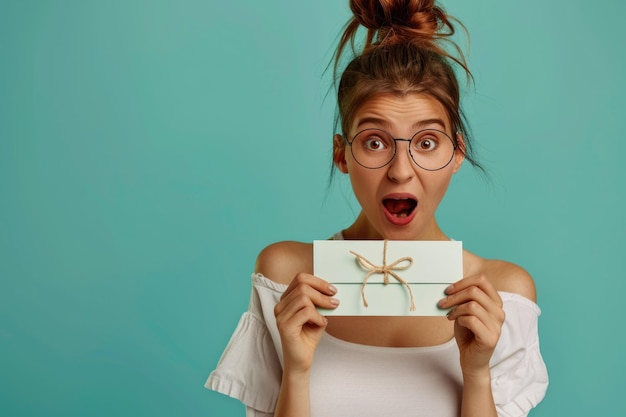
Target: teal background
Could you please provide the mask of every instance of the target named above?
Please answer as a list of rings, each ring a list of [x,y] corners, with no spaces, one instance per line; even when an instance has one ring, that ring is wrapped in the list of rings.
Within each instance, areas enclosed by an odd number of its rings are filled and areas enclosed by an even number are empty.
[[[326,66],[348,12],[347,1],[185,1],[112,0],[0,1],[0,413],[9,416],[81,416],[85,415],[220,416],[245,415],[239,402],[202,388],[247,304],[254,259],[261,248],[274,241],[324,238],[348,225],[358,211],[347,181],[340,177],[328,188],[334,102]],[[487,181],[467,164],[456,177],[437,215],[444,230],[479,255],[518,262],[534,275],[543,312],[540,322],[541,347],[552,380],[546,398],[531,416],[626,415],[622,389],[625,370],[622,302],[626,289],[622,264],[625,245],[624,100],[626,93],[625,3],[617,1],[447,1],[446,8],[465,23],[471,35],[470,64],[477,82],[468,92],[466,106],[482,162],[490,170]]]

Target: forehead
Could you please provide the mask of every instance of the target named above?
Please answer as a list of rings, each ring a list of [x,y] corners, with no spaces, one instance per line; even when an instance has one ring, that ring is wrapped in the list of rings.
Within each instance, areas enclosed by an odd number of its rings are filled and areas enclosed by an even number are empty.
[[[412,94],[401,96],[386,94],[376,96],[365,102],[357,111],[351,127],[353,133],[366,127],[377,127],[386,129],[395,134],[412,134],[417,129],[429,127],[437,128],[450,132],[450,123],[446,110],[442,104],[431,96],[424,94]]]

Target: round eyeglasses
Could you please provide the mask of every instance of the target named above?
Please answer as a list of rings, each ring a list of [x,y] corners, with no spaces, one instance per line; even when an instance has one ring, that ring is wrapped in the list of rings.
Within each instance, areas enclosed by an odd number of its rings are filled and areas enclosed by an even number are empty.
[[[371,128],[358,132],[351,141],[346,140],[351,149],[352,154],[357,163],[366,168],[373,169],[382,168],[393,160],[397,150],[396,141],[409,142],[408,152],[415,164],[425,170],[434,171],[442,169],[448,165],[453,158],[456,146],[453,140],[445,132],[435,129],[427,129],[417,132],[409,139],[395,138],[389,133],[383,130]]]

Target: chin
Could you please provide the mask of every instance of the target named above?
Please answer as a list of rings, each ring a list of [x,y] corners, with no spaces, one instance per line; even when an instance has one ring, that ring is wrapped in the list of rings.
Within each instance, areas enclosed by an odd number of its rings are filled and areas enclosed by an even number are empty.
[[[406,226],[398,227],[393,227],[391,228],[386,228],[382,231],[381,236],[382,234],[383,239],[390,240],[418,240],[417,236],[419,235],[414,229]]]

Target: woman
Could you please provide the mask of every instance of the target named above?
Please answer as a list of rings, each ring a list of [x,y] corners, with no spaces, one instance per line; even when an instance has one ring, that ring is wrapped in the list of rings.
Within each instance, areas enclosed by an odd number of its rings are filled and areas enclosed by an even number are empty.
[[[438,306],[452,309],[447,317],[323,317],[316,308],[337,308],[336,288],[322,278],[312,275],[312,244],[282,241],[266,248],[258,255],[249,312],[245,313],[228,347],[205,386],[242,400],[250,416],[372,416],[391,415],[414,416],[525,416],[543,397],[548,384],[546,370],[538,348],[537,323],[539,312],[533,280],[523,268],[507,262],[484,259],[465,250],[463,254],[463,278],[449,287]],[[452,66],[457,65],[471,77],[462,55],[449,55],[441,43],[455,31],[450,17],[432,1],[404,0],[351,0],[354,16],[346,28],[336,53],[336,69],[347,44],[354,44],[360,25],[368,31],[363,50],[345,67],[338,88],[339,117],[342,134],[334,135],[333,160],[338,171],[348,175],[362,210],[355,221],[332,239],[451,240],[436,223],[435,212],[451,180],[465,159],[476,166],[459,103],[459,88]]]

